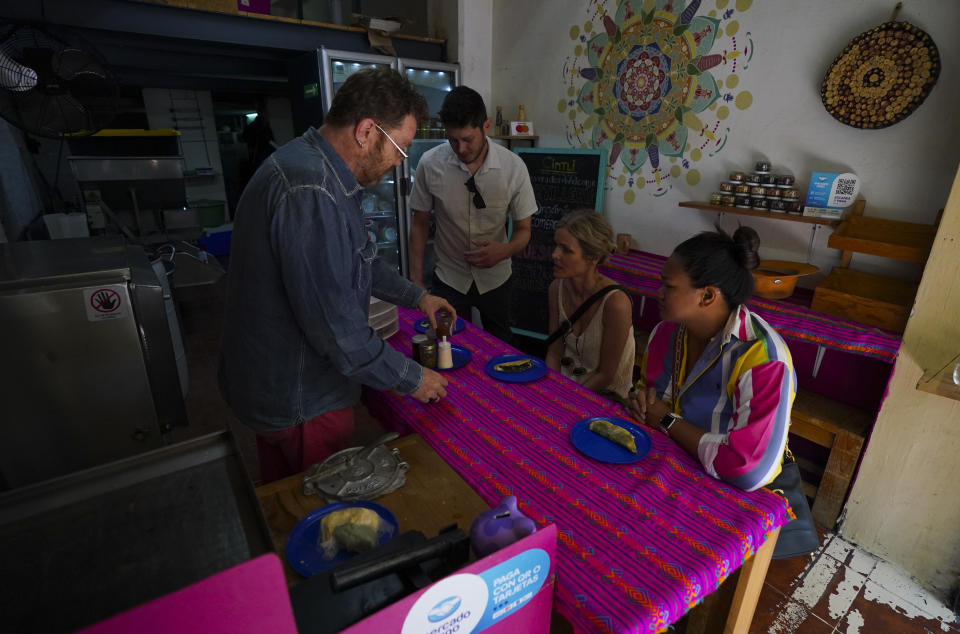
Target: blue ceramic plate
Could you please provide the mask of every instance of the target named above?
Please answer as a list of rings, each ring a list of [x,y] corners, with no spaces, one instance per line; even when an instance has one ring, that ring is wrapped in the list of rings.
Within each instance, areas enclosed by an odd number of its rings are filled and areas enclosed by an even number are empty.
[[[624,419],[612,417],[592,417],[579,422],[571,430],[570,437],[573,444],[580,452],[593,459],[604,462],[618,464],[629,464],[643,459],[651,450],[652,442],[647,432],[633,422]],[[637,449],[637,453],[632,452],[618,444],[593,432],[589,428],[590,423],[596,420],[606,420],[618,426],[625,428],[633,435]]]
[[[430,322],[428,318],[423,318],[413,323],[415,330],[420,333],[425,333],[430,327]],[[458,316],[453,331],[454,334],[463,330],[465,326],[464,320]]]
[[[546,363],[537,358],[522,354],[505,354],[493,358],[488,361],[485,366],[485,370],[489,376],[501,381],[515,383],[521,383],[530,382],[540,378],[546,374],[547,368]],[[531,359],[533,362],[533,367],[522,372],[516,373],[500,372],[494,369],[494,366],[501,363],[512,361],[522,360],[523,359]]]
[[[444,369],[437,367],[435,369],[440,372],[447,372],[458,369],[466,365],[470,360],[472,356],[471,352],[467,349],[461,346],[455,345],[451,345],[453,367]]]
[[[321,529],[321,521],[327,515],[335,511],[357,507],[367,508],[376,511],[382,520],[377,542],[381,545],[398,534],[398,524],[393,514],[383,506],[365,501],[350,502],[339,502],[327,505],[310,513],[295,526],[287,540],[285,550],[286,558],[295,571],[307,578],[324,571],[349,559],[354,553],[341,551],[332,559],[328,560],[324,558],[322,549],[318,545]]]

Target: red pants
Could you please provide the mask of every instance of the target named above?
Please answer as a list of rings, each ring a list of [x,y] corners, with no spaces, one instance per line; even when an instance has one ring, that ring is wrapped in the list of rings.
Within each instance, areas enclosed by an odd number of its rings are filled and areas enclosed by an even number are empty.
[[[354,424],[354,413],[352,407],[327,412],[293,428],[272,432],[257,432],[257,447],[262,483],[266,483],[299,473],[346,447],[347,437],[352,431]]]

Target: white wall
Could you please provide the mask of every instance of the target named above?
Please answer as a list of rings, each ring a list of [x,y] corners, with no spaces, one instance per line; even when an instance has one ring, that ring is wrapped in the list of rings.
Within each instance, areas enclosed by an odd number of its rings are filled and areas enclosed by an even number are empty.
[[[748,31],[755,47],[746,71],[740,65],[739,84],[733,92],[750,91],[754,101],[745,111],[730,105],[730,115],[722,122],[732,130],[721,152],[691,164],[701,174],[698,184],[690,185],[683,176],[673,181],[673,189],[656,198],[650,186],[634,192],[634,202],[626,202],[627,188],[616,183],[617,165],[605,196],[605,211],[618,232],[632,233],[637,248],[664,254],[693,233],[711,228],[718,218],[714,213],[677,208],[678,201],[705,200],[732,169],[750,169],[758,158],[768,158],[776,169],[794,173],[804,193],[811,171],[852,171],[860,175],[868,215],[930,223],[945,203],[960,156],[960,118],[955,113],[960,97],[960,46],[954,34],[960,19],[960,1],[916,0],[906,3],[900,17],[927,31],[938,46],[942,62],[940,78],[927,100],[906,120],[883,130],[858,130],[835,121],[820,103],[819,84],[833,59],[854,36],[889,19],[893,3],[879,0],[860,0],[856,2],[767,0],[704,0],[697,15],[735,10],[741,50]],[[559,112],[558,102],[569,99],[563,66],[575,58],[571,27],[582,33],[588,21],[597,33],[604,28],[595,16],[598,7],[616,12],[613,2],[595,4],[574,0],[531,0],[523,3],[493,0],[492,87],[491,110],[499,103],[510,117],[523,102],[544,147],[567,147],[568,111]],[[740,221],[757,229],[762,240],[761,257],[805,260],[812,233],[809,225],[726,214],[721,225],[732,230]],[[919,278],[920,268],[869,256],[855,256],[853,267],[908,278]],[[820,229],[816,237],[812,261],[826,271],[839,262],[839,253],[825,246],[829,230]],[[719,37],[711,52],[721,52],[730,40]],[[819,282],[817,277],[804,279],[805,286]],[[721,66],[715,74],[720,78],[728,71]]]
[[[491,78],[493,37],[492,33],[494,0],[458,0],[457,18],[458,22],[458,57],[456,61],[461,65],[461,83],[477,91],[483,98],[489,113],[496,111],[491,102],[492,91]]]
[[[959,170],[917,296],[913,314],[908,322],[896,365],[847,506],[843,534],[876,554],[901,565],[944,599],[955,592],[960,568],[960,507],[954,473],[960,448],[960,401],[915,389],[925,371],[945,367],[960,351],[960,323],[955,319],[960,309],[960,278],[957,264],[960,259],[960,174]]]

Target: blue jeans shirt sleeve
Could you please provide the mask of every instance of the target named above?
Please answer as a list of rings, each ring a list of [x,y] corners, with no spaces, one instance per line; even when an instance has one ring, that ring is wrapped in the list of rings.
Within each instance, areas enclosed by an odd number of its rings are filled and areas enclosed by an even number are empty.
[[[404,280],[394,271],[391,279],[375,261],[375,245],[370,243],[358,217],[351,217],[351,199],[339,200],[335,193],[326,191],[321,184],[289,190],[272,219],[272,248],[280,267],[280,274],[296,320],[311,346],[325,354],[342,375],[377,389],[392,389],[402,393],[412,393],[422,382],[422,367],[380,339],[368,324],[368,299],[373,279],[377,280],[382,294],[400,300],[413,301],[412,283]]]
[[[372,294],[379,299],[408,308],[417,308],[421,300],[428,292],[409,280],[398,275],[395,267],[377,258],[372,265]]]

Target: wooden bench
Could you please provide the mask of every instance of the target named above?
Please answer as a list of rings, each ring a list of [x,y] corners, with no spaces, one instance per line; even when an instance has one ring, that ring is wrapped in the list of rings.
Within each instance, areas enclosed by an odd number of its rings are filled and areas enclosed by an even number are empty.
[[[866,438],[874,419],[871,413],[838,402],[820,395],[801,389],[797,393],[792,412],[790,433],[829,450],[826,465],[821,467],[799,458],[798,462],[803,469],[822,475],[818,486],[804,480],[805,493],[814,501],[811,511],[815,522],[828,530],[833,529],[840,514]]]

